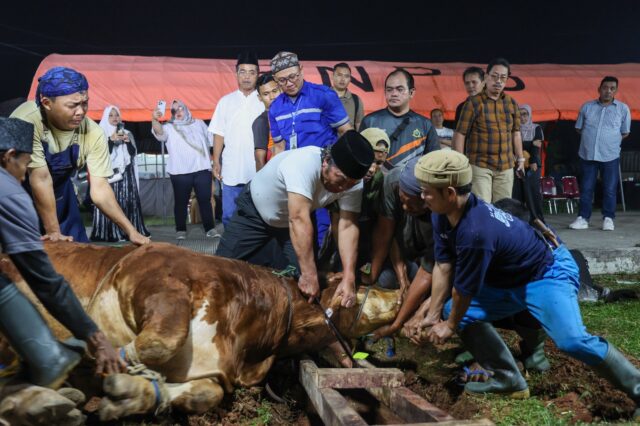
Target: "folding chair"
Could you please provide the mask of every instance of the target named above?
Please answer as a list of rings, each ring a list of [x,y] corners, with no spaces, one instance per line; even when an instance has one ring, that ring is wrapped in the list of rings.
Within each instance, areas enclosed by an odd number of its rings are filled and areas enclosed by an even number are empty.
[[[544,201],[548,202],[550,214],[553,214],[555,209],[555,214],[559,213],[558,212],[556,200],[567,200],[561,195],[557,195],[557,188],[555,184],[555,180],[550,176],[546,176],[540,178],[540,189],[543,196]]]
[[[565,176],[561,178],[562,196],[566,198],[567,211],[573,215],[574,210],[573,206],[575,201],[579,200],[580,196],[580,192],[577,179],[575,176]]]

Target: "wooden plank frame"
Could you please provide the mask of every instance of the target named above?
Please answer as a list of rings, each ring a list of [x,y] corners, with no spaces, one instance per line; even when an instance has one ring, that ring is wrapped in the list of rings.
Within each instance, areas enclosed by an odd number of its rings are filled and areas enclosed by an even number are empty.
[[[306,359],[300,362],[300,380],[317,412],[326,425],[337,426],[367,426],[365,420],[350,406],[346,400],[336,389],[350,389],[361,388],[365,389],[405,421],[404,426],[427,426],[435,423],[446,425],[488,426],[494,424],[489,420],[485,419],[473,420],[456,420],[447,413],[427,401],[409,389],[403,386],[404,382],[403,374],[400,370],[392,368],[377,368],[367,361],[358,361],[359,369],[327,368],[318,368],[312,360]]]

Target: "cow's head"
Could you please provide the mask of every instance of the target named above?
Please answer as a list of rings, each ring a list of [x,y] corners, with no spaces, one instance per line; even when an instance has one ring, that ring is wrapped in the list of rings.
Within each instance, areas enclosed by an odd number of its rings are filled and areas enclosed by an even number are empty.
[[[340,330],[346,337],[354,338],[362,336],[371,332],[384,325],[391,323],[397,315],[400,307],[397,302],[399,290],[390,290],[372,286],[368,288],[364,286],[359,286],[357,293],[357,304],[350,308],[340,307],[340,299],[332,297],[333,292],[323,294],[324,301],[323,306],[330,306],[337,314],[333,319]]]

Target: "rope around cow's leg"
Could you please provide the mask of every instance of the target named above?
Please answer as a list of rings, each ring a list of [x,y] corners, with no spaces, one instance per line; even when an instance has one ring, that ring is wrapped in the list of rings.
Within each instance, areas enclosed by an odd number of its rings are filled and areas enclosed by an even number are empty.
[[[170,396],[167,388],[165,378],[162,374],[150,369],[144,364],[140,360],[135,347],[134,342],[131,342],[120,349],[120,355],[127,364],[127,374],[140,377],[150,381],[153,385],[155,396],[155,414],[156,416],[170,412],[171,406]]]

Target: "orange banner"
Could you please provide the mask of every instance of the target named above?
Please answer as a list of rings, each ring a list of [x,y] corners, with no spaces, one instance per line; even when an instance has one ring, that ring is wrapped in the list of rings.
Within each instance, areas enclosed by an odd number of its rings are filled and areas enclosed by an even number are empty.
[[[108,104],[118,105],[125,121],[150,121],[152,111],[158,100],[182,99],[195,117],[209,120],[220,97],[236,89],[235,60],[101,55],[66,55],[52,54],[44,59],[36,72],[28,98],[34,98],[38,77],[53,66],[69,66],[85,74],[89,81],[90,110],[89,117],[100,120],[103,110]],[[634,120],[640,119],[640,63],[604,65],[560,65],[556,64],[512,65],[512,75],[507,84],[508,93],[520,103],[532,105],[534,121],[575,120],[582,103],[598,97],[597,89],[602,78],[606,75],[616,76],[621,81],[617,98],[629,105]],[[416,63],[361,61],[351,61],[352,81],[350,90],[360,96],[368,113],[385,107],[384,92],[384,79],[388,73],[402,66],[415,76],[416,93],[411,105],[412,109],[428,117],[433,108],[443,108],[447,120],[453,120],[457,105],[466,98],[461,76],[464,69],[475,64],[461,63]],[[303,61],[305,80],[329,85],[333,65],[340,61]],[[269,70],[269,60],[260,60],[261,71]]]

